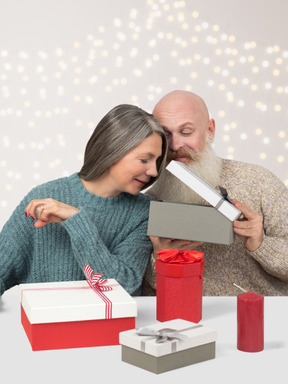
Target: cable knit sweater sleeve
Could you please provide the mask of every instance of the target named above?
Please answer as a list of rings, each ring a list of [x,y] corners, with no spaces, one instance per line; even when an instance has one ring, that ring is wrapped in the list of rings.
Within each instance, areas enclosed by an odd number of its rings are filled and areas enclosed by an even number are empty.
[[[105,198],[91,194],[84,188],[79,178],[74,175],[69,180],[72,196],[76,195],[79,202],[75,202],[80,211],[69,219],[62,222],[61,226],[68,232],[74,257],[83,272],[85,264],[89,264],[94,271],[102,274],[106,278],[115,278],[130,294],[139,294],[142,280],[152,249],[152,245],[147,234],[149,207],[151,197],[141,194],[137,196],[123,193],[114,198]]]
[[[244,247],[247,256],[255,259],[268,274],[286,282],[288,281],[288,189],[272,172],[260,166],[233,161],[224,160],[223,162],[225,171],[223,177],[225,181],[225,186],[229,192],[230,196],[244,203],[250,207],[258,211],[263,217],[264,238],[262,244],[257,250],[250,252]]]
[[[3,228],[0,234],[0,295],[9,288],[23,281],[25,281],[29,273],[31,260],[31,254],[33,250],[33,222],[26,219],[25,214],[25,208],[30,200],[29,194],[17,207]]]
[[[135,226],[121,238],[118,233],[115,237],[119,237],[119,241],[115,242],[108,247],[103,240],[97,225],[90,216],[86,209],[82,209],[75,215],[61,224],[67,231],[70,237],[73,254],[79,265],[83,271],[85,264],[89,264],[97,273],[101,273],[106,278],[114,278],[131,293],[136,293],[141,284],[152,248],[149,238],[146,236],[147,230],[147,218],[143,217],[142,219],[135,222]],[[130,221],[123,222],[123,226],[131,227]],[[143,210],[147,210],[147,206],[143,205]],[[115,215],[115,220],[117,220],[117,215]]]
[[[261,201],[260,212],[263,216],[264,238],[261,246],[255,252],[248,252],[250,256],[257,260],[268,273],[284,281],[288,281],[288,189],[278,178],[269,171],[261,168],[261,172],[258,173],[258,177],[261,179],[257,189],[253,192],[258,194],[259,201]]]

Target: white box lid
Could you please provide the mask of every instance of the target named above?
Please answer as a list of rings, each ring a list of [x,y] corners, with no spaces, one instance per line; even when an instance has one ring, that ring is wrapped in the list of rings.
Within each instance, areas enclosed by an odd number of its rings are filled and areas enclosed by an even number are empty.
[[[136,333],[144,329],[142,328],[138,330],[136,329],[120,332],[119,337],[120,344],[145,353],[158,357],[163,356],[178,351],[184,350],[208,343],[215,342],[217,338],[217,332],[199,324],[180,319],[176,319],[160,323],[161,322],[145,327],[156,332],[165,329],[171,329],[176,331],[186,337],[184,340],[172,339],[161,343],[157,342],[157,337],[149,336],[140,336]]]
[[[240,217],[242,213],[232,204],[228,201],[224,199],[222,195],[214,188],[196,174],[188,167],[183,163],[172,160],[168,165],[166,169],[198,194],[225,216],[232,221],[236,220]]]
[[[77,321],[105,319],[105,313],[106,305],[102,298],[88,285],[86,280],[81,281],[59,282],[27,284],[20,284],[21,296],[21,302],[27,316],[31,324],[59,322]],[[108,279],[106,285],[111,285],[113,290],[103,292],[108,299],[112,302],[112,318],[137,317],[137,303],[124,288],[113,279]]]

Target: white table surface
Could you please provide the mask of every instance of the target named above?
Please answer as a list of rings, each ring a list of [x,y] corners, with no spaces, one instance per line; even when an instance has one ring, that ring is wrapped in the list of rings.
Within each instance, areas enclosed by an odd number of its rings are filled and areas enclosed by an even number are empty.
[[[211,360],[158,375],[154,374],[121,361],[121,346],[114,346],[33,352],[20,321],[20,301],[18,291],[13,290],[5,293],[0,301],[0,372],[1,382],[12,384],[20,381],[28,384],[63,383],[80,383],[89,381],[96,384],[100,380],[106,379],[108,383],[118,383],[122,384],[131,383],[173,383],[177,381],[201,384],[212,383],[246,383],[266,383],[287,382],[288,370],[288,297],[265,297],[264,304],[264,314],[265,343],[264,351],[256,353],[246,353],[237,350],[237,328],[236,315],[237,297],[203,297],[203,317],[200,323],[218,331],[218,339],[216,343],[216,358]],[[156,322],[156,297],[137,297],[138,311],[136,322],[136,327],[146,326]]]

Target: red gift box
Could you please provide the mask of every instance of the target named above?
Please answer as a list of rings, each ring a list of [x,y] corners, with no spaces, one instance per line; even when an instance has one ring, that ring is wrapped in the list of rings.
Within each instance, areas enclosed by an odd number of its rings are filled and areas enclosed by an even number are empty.
[[[157,320],[162,322],[179,318],[197,323],[202,319],[202,295],[203,289],[204,253],[197,251],[182,251],[171,249],[158,252],[159,257],[156,261],[156,271],[157,287],[156,291],[157,301]]]
[[[119,332],[135,328],[135,319],[137,315],[137,302],[113,279],[106,280],[100,279],[96,273],[94,277],[81,281],[26,284],[21,284],[21,321],[33,351],[43,350],[115,345],[119,345]]]
[[[120,318],[107,320],[103,319],[97,320],[77,321],[61,322],[47,323],[31,324],[22,306],[21,307],[21,322],[31,345],[33,351],[60,349],[89,347],[113,345],[119,345],[119,333],[125,330],[132,329],[135,325],[135,317]]]

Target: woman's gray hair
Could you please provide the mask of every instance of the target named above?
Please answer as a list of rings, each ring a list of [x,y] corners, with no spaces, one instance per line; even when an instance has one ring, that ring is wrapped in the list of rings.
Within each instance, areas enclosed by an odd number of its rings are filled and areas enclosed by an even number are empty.
[[[165,134],[159,122],[150,114],[138,107],[133,105],[123,104],[115,107],[103,117],[96,127],[86,146],[83,166],[79,173],[79,177],[87,181],[98,178],[102,174],[114,164],[116,163],[145,139],[155,133],[159,134],[162,139],[162,154],[157,160],[157,166],[158,176],[156,177],[151,177],[150,181],[143,187],[146,188],[153,184],[158,177],[166,164],[167,148],[167,143]]]

